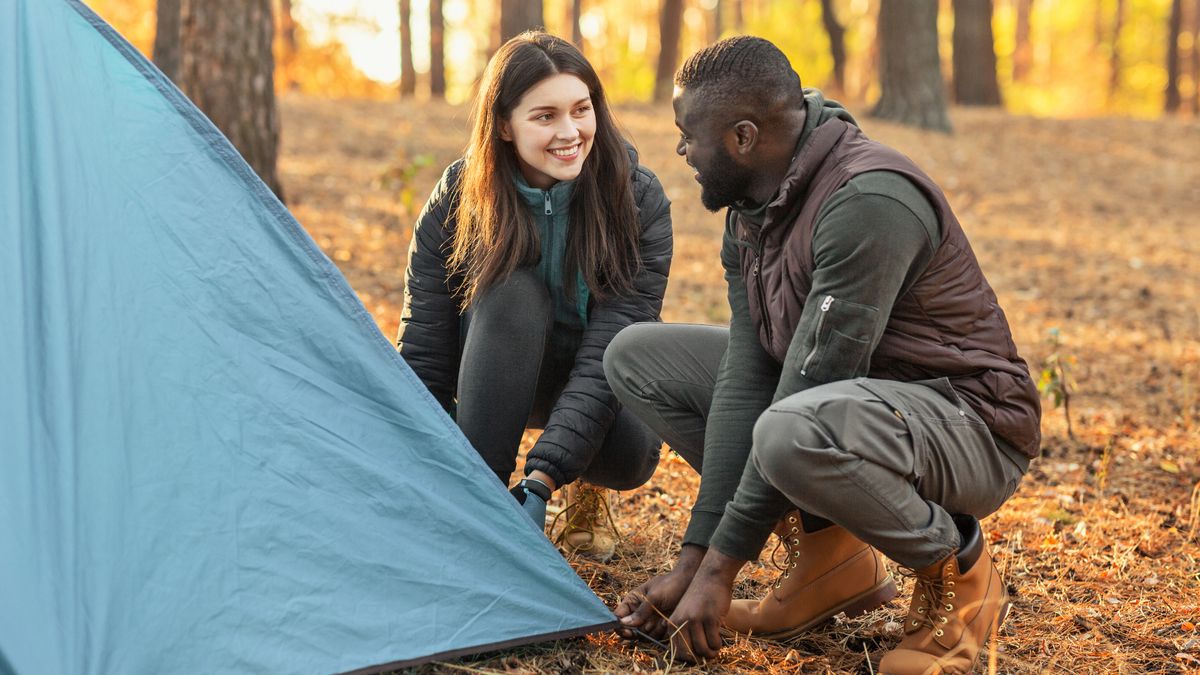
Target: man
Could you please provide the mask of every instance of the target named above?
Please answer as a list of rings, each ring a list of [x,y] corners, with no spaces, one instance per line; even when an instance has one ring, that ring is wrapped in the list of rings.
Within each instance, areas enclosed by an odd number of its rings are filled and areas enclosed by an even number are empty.
[[[848,112],[815,91],[805,91],[784,54],[764,39],[742,36],[723,40],[693,55],[676,74],[675,115],[681,136],[677,150],[695,171],[708,210],[728,209],[722,252],[731,311],[730,327],[644,324],[629,327],[612,342],[605,356],[605,370],[618,397],[700,472],[703,479],[674,570],[648,581],[623,599],[616,611],[625,626],[660,637],[674,626],[673,642],[686,658],[713,658],[721,646],[721,630],[786,640],[840,613],[857,614],[885,603],[897,593],[879,552],[916,573],[915,591],[901,644],[882,659],[882,673],[967,672],[1010,604],[976,520],[995,512],[1015,490],[1040,445],[1040,403],[1026,364],[1018,355],[1004,316],[942,191],[910,159],[863,136]],[[731,585],[745,561],[756,558],[773,528],[787,545],[788,567],[766,598],[731,601]]]

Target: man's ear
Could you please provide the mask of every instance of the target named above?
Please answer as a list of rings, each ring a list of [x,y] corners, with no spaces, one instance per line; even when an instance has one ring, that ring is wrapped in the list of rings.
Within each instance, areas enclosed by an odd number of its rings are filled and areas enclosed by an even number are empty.
[[[505,141],[511,142],[512,140],[511,126],[508,120],[500,120],[498,129],[500,138]]]
[[[750,153],[756,147],[758,139],[759,131],[758,127],[751,121],[747,120],[738,121],[734,126],[734,133],[735,149],[736,153],[743,155]]]

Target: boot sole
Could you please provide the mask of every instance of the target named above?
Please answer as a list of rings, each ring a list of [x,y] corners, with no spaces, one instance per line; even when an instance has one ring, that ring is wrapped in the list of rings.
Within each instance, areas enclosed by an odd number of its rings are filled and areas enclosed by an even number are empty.
[[[898,596],[898,590],[890,573],[884,580],[869,590],[834,607],[803,624],[786,630],[768,633],[750,634],[751,637],[774,641],[783,641],[799,636],[828,621],[841,612],[850,617],[859,616],[888,602]],[[743,635],[722,626],[721,631],[724,637],[734,637]]]

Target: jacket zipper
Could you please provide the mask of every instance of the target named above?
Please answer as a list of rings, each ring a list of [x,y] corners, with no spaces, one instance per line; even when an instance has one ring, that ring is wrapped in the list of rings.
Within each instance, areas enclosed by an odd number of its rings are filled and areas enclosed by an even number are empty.
[[[829,310],[835,299],[832,295],[827,295],[824,299],[820,307],[820,314],[815,332],[814,345],[812,349],[803,362],[801,369],[801,375],[806,375],[807,368],[817,352],[819,344],[819,338],[823,324]]]
[[[544,201],[544,214],[548,216],[553,214],[550,191],[543,191]]]

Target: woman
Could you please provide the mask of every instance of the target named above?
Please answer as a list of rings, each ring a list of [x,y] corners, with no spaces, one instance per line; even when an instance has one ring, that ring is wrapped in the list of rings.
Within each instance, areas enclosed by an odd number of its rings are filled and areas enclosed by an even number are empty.
[[[582,479],[568,499],[567,524],[559,538],[567,548],[606,560],[613,552],[616,537],[604,523],[610,489],[633,489],[649,479],[657,464],[661,441],[632,414],[620,408],[602,373],[602,356],[610,340],[627,324],[658,320],[672,252],[669,203],[656,176],[638,164],[636,153],[617,130],[596,72],[571,43],[541,32],[528,32],[506,42],[487,65],[475,104],[471,136],[466,156],[447,168],[419,218],[410,249],[404,311],[397,343],[402,355],[505,485],[513,471],[523,431],[528,427],[545,429],[527,456],[524,478],[512,491],[537,525],[545,527],[545,504],[555,489]]]

